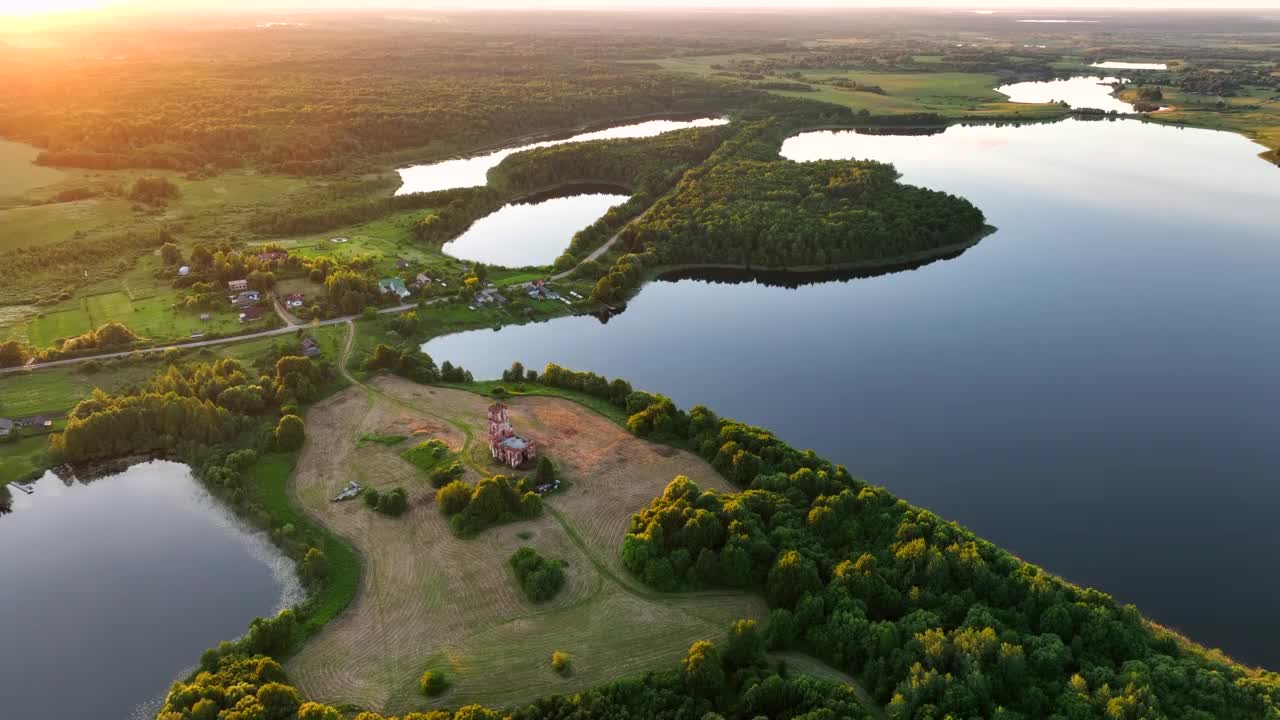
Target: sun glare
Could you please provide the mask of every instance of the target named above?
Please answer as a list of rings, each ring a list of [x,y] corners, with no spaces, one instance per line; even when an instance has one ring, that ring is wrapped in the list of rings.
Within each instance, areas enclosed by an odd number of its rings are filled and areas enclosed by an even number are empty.
[[[106,0],[0,0],[0,16],[9,17],[22,17],[58,13],[65,13],[95,9],[105,4]]]

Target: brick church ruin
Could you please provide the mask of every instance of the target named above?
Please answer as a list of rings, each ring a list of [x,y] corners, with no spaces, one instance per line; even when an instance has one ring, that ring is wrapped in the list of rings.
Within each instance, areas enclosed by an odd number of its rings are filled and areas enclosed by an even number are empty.
[[[508,409],[504,403],[500,401],[488,408],[489,427],[488,432],[488,440],[492,456],[500,462],[514,468],[537,458],[537,447],[535,441],[516,435],[510,424]]]

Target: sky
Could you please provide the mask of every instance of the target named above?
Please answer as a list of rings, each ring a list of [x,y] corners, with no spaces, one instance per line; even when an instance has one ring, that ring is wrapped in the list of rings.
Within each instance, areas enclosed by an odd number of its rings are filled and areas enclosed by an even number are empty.
[[[488,8],[526,8],[557,9],[561,8],[610,9],[716,7],[812,7],[835,8],[929,7],[957,9],[1000,8],[1034,10],[1048,8],[1075,9],[1250,8],[1280,9],[1280,0],[1113,0],[1052,0],[1045,2],[1030,0],[981,0],[976,4],[971,0],[627,0],[430,0],[375,0],[371,2],[351,0],[0,0],[0,16],[26,16],[53,13],[73,13],[87,9],[104,10],[127,8],[132,11],[220,11],[224,12],[316,9],[405,8],[445,10]]]

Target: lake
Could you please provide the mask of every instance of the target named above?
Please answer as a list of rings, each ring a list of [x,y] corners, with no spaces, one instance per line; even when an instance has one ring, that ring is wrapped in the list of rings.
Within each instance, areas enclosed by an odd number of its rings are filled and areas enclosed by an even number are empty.
[[[1064,101],[1073,108],[1091,108],[1122,113],[1134,113],[1133,106],[1111,95],[1113,91],[1109,83],[1120,82],[1119,78],[1113,77],[1079,76],[1073,78],[1048,81],[1032,81],[1009,84],[996,88],[996,91],[1009,97],[1012,102],[1021,103],[1050,103]]]
[[[701,402],[723,414],[772,429],[794,445],[813,448],[859,475],[942,515],[1075,582],[1101,588],[1195,639],[1246,661],[1280,669],[1276,513],[1280,471],[1280,244],[1273,213],[1280,200],[1280,170],[1255,156],[1262,148],[1237,135],[1156,125],[1138,120],[1086,121],[1071,119],[1050,125],[952,127],[936,135],[903,137],[837,132],[807,133],[787,141],[783,152],[792,159],[867,158],[894,162],[907,182],[956,193],[978,204],[998,231],[958,257],[897,274],[791,288],[754,282],[731,284],[692,280],[650,283],[607,325],[589,316],[442,337],[424,346],[436,360],[460,363],[480,377],[494,377],[514,359],[539,369],[546,361],[630,379],[636,386],[668,394],[685,408]]]
[[[1167,63],[1149,63],[1135,62],[1113,61],[1093,62],[1090,67],[1106,69],[1152,70],[1168,70]]]
[[[254,616],[268,616],[302,598],[291,563],[260,533],[247,533],[222,505],[201,488],[185,465],[154,460],[85,484],[64,482],[49,472],[36,483],[32,496],[14,489],[14,512],[0,518],[0,543],[5,555],[0,594],[0,690],[5,716],[30,720],[85,718],[115,720],[152,718],[171,683],[194,667],[205,649],[243,634]]]
[[[629,195],[623,189],[594,185],[570,185],[553,192],[531,197],[523,201],[509,204],[478,220],[458,238],[442,245],[443,252],[459,259],[506,267],[549,266],[568,248],[573,234],[595,222],[610,208],[626,201]]]
[[[482,186],[487,184],[487,172],[508,156],[522,151],[568,143],[605,139],[650,137],[672,131],[694,127],[704,127],[727,124],[727,118],[701,118],[688,120],[660,119],[615,126],[533,143],[508,147],[493,151],[424,165],[412,166],[398,170],[403,183],[395,195],[435,191],[463,187]]]

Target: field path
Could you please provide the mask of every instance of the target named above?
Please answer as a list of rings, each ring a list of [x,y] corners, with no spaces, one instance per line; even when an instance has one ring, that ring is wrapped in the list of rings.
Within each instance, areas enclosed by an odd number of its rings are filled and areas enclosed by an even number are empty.
[[[516,430],[537,440],[565,477],[567,487],[546,499],[544,516],[489,529],[472,539],[457,539],[437,507],[425,477],[398,454],[423,438],[439,438],[464,457],[469,481],[500,471],[472,438],[482,437],[489,399],[466,391],[420,385],[391,375],[360,382],[344,368],[354,340],[349,332],[337,365],[354,386],[313,406],[307,414],[308,441],[291,482],[297,501],[310,515],[352,543],[366,561],[360,591],[349,608],[314,637],[287,663],[290,676],[308,697],[327,703],[347,703],[390,714],[477,702],[507,707],[553,693],[577,692],[623,676],[674,667],[694,640],[723,638],[731,622],[742,617],[762,618],[767,608],[760,597],[734,592],[666,594],[645,590],[622,569],[619,550],[631,514],[648,504],[676,474],[687,474],[706,488],[730,489],[701,458],[636,438],[595,412],[563,398],[527,397],[510,402]],[[516,584],[507,559],[523,544],[566,563],[566,587],[549,603],[530,604]],[[352,480],[382,490],[403,486],[410,494],[410,510],[401,518],[385,518],[356,501],[333,503],[328,499]],[[416,692],[417,677],[427,668],[444,669],[454,686],[441,698],[429,699]],[[564,678],[550,669],[552,651],[565,650],[574,657],[574,673]],[[364,433],[414,436],[397,447],[358,441]]]

